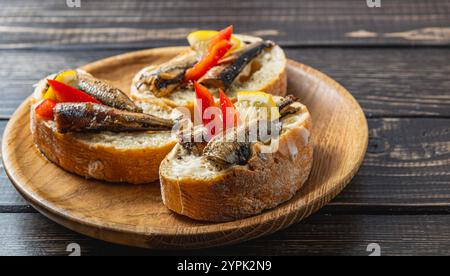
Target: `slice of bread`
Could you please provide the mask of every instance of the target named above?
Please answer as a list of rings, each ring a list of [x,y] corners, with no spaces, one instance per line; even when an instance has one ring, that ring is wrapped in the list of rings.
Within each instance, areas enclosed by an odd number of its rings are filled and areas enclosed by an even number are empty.
[[[123,182],[133,184],[141,184],[157,181],[159,177],[159,167],[161,162],[176,144],[177,140],[170,131],[153,132],[149,131],[115,133],[111,132],[89,133],[72,133],[62,134],[57,132],[55,122],[42,120],[35,113],[35,107],[41,99],[41,95],[47,86],[46,79],[50,79],[55,76],[49,76],[38,84],[30,111],[31,129],[35,145],[46,158],[66,170],[84,177],[111,182]],[[174,116],[172,108],[157,100],[144,100],[136,102],[146,113],[168,119]]]
[[[226,169],[220,169],[202,154],[189,153],[179,143],[162,163],[160,169],[160,178],[163,201],[167,207],[177,213],[197,220],[218,222],[235,220],[258,214],[267,209],[273,208],[293,197],[306,181],[311,171],[313,158],[313,146],[311,137],[312,121],[307,108],[299,103],[294,103],[300,108],[298,112],[287,116],[282,119],[282,132],[278,139],[278,147],[271,153],[262,153],[263,144],[259,142],[252,145],[251,156],[246,165],[235,165]]]
[[[255,59],[262,65],[261,69],[255,72],[250,79],[244,82],[240,82],[237,78],[226,93],[232,98],[240,91],[244,90],[257,91],[261,91],[278,96],[285,96],[287,89],[287,80],[286,69],[287,61],[283,50],[277,45],[267,52],[262,54]],[[195,94],[193,90],[185,89],[181,89],[161,98],[169,105],[173,107],[186,107],[193,111],[193,104],[195,100]],[[137,99],[156,98],[146,85],[142,85],[138,90],[137,84],[143,74],[154,70],[158,65],[151,65],[143,69],[134,77],[131,88],[131,97]],[[241,41],[253,43],[261,40],[260,38],[243,35],[236,35]],[[218,92],[213,89],[210,91],[214,93],[218,96]]]

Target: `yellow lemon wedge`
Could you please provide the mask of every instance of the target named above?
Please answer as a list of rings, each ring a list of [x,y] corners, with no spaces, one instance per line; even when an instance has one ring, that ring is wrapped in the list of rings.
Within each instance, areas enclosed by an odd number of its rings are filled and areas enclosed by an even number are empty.
[[[77,74],[75,70],[67,70],[57,74],[54,80],[61,82],[68,85],[73,86],[76,84],[77,78]],[[47,99],[51,99],[56,101],[56,97],[54,89],[50,86],[47,91],[42,98]]]
[[[242,91],[237,93],[237,100],[236,107],[240,113],[243,120],[268,120],[272,121],[280,118],[280,114],[276,103],[272,95],[259,91]]]
[[[192,49],[199,52],[203,52],[207,50],[209,46],[209,42],[219,33],[218,31],[210,30],[201,30],[190,33],[187,38],[187,39]],[[241,42],[236,36],[232,35],[231,40],[232,45],[233,45],[229,52],[228,51],[227,55],[241,48]]]

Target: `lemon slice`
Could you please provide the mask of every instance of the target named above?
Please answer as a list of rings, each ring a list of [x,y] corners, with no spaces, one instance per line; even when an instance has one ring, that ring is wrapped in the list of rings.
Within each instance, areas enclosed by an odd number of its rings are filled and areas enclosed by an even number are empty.
[[[280,114],[276,103],[272,96],[272,95],[263,92],[257,91],[242,91],[237,94],[237,100],[236,107],[241,115],[241,118],[248,121],[257,120],[268,120],[272,121],[280,118]]]
[[[196,31],[189,34],[187,38],[188,41],[192,49],[196,51],[202,52],[206,51],[209,47],[209,42],[219,33],[218,31],[208,30],[199,30],[201,31]],[[236,36],[232,35],[231,39],[232,47],[227,55],[241,48],[241,42]]]
[[[75,70],[68,70],[60,73],[56,76],[54,80],[61,82],[68,85],[76,87],[77,78],[77,74]],[[51,87],[49,87],[43,98],[46,99],[51,99],[56,101],[56,97],[54,89]]]

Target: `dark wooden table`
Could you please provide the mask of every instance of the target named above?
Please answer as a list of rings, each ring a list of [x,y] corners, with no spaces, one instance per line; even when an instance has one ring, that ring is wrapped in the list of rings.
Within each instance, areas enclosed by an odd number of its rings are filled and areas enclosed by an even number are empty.
[[[450,255],[450,2],[446,0],[381,0],[382,8],[368,8],[365,0],[274,0],[255,1],[167,0],[163,1],[81,0],[82,8],[68,8],[65,0],[1,0],[0,7],[0,127],[2,132],[11,114],[32,91],[32,85],[43,76],[61,69],[75,67],[109,56],[140,49],[171,45],[184,45],[186,33],[197,28],[217,29],[232,23],[238,31],[263,36],[284,45],[289,57],[315,67],[341,82],[358,100],[366,112],[370,128],[370,141],[366,159],[359,173],[344,192],[329,205],[305,221],[273,235],[234,246],[206,250],[179,252],[159,252],[123,247],[94,240],[65,229],[40,215],[17,194],[4,172],[0,169],[0,255],[67,255],[66,248],[71,243],[79,243],[83,255],[146,254],[235,255],[368,255],[367,246],[371,243],[379,243],[382,255]]]

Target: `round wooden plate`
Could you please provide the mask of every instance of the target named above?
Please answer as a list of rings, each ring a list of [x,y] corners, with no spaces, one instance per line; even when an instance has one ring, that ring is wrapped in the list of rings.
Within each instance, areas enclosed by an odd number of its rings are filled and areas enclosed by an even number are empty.
[[[68,173],[46,160],[33,145],[29,125],[29,105],[27,100],[20,106],[11,119],[5,131],[2,148],[4,167],[17,190],[41,213],[60,224],[77,232],[106,241],[140,247],[165,249],[202,248],[236,243],[266,235],[280,230],[305,218],[326,204],[340,192],[356,173],[363,160],[368,142],[368,129],[365,117],[359,105],[347,90],[325,75],[305,65],[289,60],[288,69],[288,87],[289,93],[296,95],[308,106],[314,121],[313,134],[315,146],[314,164],[310,178],[305,187],[290,201],[274,209],[253,217],[228,223],[208,223],[191,220],[173,213],[164,207],[162,202],[158,183],[140,186],[121,184],[112,184],[89,180]],[[129,91],[132,77],[144,66],[165,61],[179,52],[181,47],[148,50],[126,54],[98,61],[82,67],[97,77],[108,80],[125,91]]]

